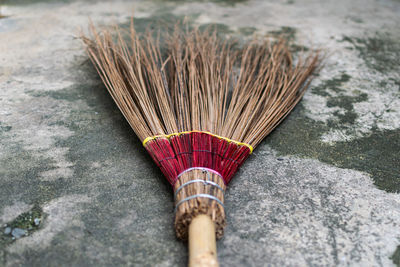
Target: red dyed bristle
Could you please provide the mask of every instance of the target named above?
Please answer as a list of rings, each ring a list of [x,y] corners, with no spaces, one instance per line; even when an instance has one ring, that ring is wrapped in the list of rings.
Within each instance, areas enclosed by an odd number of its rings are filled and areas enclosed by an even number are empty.
[[[185,170],[194,167],[202,167],[211,169],[221,174],[227,185],[239,168],[250,154],[250,149],[246,146],[242,146],[237,144],[211,135],[207,133],[197,132],[192,132],[170,137],[169,139],[165,138],[159,138],[149,141],[146,145],[147,150],[164,174],[168,181],[173,185],[177,178],[177,176]]]

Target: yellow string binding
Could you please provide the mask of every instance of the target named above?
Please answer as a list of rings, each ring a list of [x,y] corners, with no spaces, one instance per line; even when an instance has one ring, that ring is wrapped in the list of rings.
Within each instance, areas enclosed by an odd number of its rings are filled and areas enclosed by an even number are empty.
[[[157,135],[145,138],[143,142],[143,146],[146,146],[146,142],[147,143],[152,140],[154,140],[158,138],[166,138],[168,139],[172,137],[173,136],[179,136],[183,134],[198,133],[204,133],[222,140],[228,141],[226,142],[230,143],[234,143],[240,146],[245,146],[249,148],[251,154],[253,151],[254,150],[252,146],[246,143],[240,142],[224,137],[205,131],[198,131],[194,130],[192,131],[186,131],[168,134],[168,135],[163,134],[161,135]]]

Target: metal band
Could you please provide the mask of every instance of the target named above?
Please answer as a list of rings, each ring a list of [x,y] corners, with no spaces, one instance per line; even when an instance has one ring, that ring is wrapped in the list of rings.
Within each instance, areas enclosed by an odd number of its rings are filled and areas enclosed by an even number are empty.
[[[176,190],[174,195],[174,199],[176,199],[176,197],[180,190],[184,188],[186,186],[193,183],[200,183],[200,182],[204,184],[205,185],[210,185],[214,186],[220,190],[224,193],[224,189],[219,185],[216,183],[212,181],[208,180],[194,179],[196,180],[191,180],[183,184]]]
[[[175,212],[181,204],[189,200],[199,197],[208,198],[214,200],[224,208],[225,208],[224,205],[221,200],[214,196],[207,194],[196,194],[198,195],[193,195],[186,198],[178,202],[175,207]]]
[[[212,169],[211,169],[204,167],[192,167],[187,169],[186,169],[176,176],[176,178],[173,185],[175,185],[175,184],[184,173],[194,170],[202,170],[204,172],[211,172],[219,176],[220,176],[224,183],[225,183],[225,180],[224,180],[222,175],[218,172]]]

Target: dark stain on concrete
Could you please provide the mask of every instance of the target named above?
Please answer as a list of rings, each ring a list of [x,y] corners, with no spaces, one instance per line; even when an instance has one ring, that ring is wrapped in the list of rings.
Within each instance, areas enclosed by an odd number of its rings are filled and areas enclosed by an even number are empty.
[[[0,121],[0,136],[2,133],[9,132],[12,128],[12,127],[7,125],[3,125]]]
[[[368,99],[368,95],[364,93],[353,91],[354,96],[343,95],[345,91],[342,86],[352,78],[344,72],[340,76],[332,78],[333,79],[323,81],[319,86],[316,86],[311,89],[313,93],[325,97],[327,100],[327,107],[337,107],[341,108],[345,110],[344,114],[337,112],[332,113],[336,117],[328,121],[328,125],[333,128],[344,129],[342,128],[350,126],[354,123],[358,116],[354,109],[353,104],[369,100]]]
[[[2,158],[0,162],[1,167],[1,174],[8,178],[2,182],[2,194],[0,194],[0,207],[4,207],[6,205],[11,205],[14,199],[12,196],[18,196],[18,199],[22,199],[28,204],[33,204],[40,205],[52,199],[59,194],[69,186],[62,179],[53,182],[45,181],[40,181],[38,178],[41,172],[53,169],[55,162],[45,157],[35,156],[30,152],[24,149],[22,144],[13,142],[9,137],[2,139],[9,143],[8,150],[3,152],[8,156]]]
[[[239,31],[240,35],[245,36],[249,36],[253,35],[256,31],[257,29],[254,27],[241,27],[237,30]]]
[[[291,52],[296,53],[294,54],[301,52],[305,52],[309,51],[309,48],[305,46],[293,43],[289,45],[291,46],[289,47]]]
[[[342,41],[352,44],[352,48],[356,49],[361,57],[369,68],[373,69],[379,72],[384,73],[400,70],[399,60],[400,58],[400,42],[398,36],[397,38],[388,33],[384,32],[378,32],[373,36],[364,38],[356,37],[344,36]]]
[[[180,4],[178,3],[191,2],[211,2],[222,5],[227,6],[234,6],[237,4],[239,4],[247,2],[249,0],[152,0],[155,2],[170,2]],[[20,5],[33,4],[37,3],[46,2],[51,3],[56,1],[46,0],[4,0],[2,4],[13,5]],[[67,3],[76,1],[78,0],[58,0],[55,2],[62,3]],[[91,2],[95,2],[99,0],[97,0],[85,0]],[[0,4],[2,3],[1,1]]]
[[[318,95],[326,97],[332,95],[327,90],[331,90],[337,93],[339,93],[345,91],[341,88],[343,84],[349,81],[350,81],[351,76],[345,73],[342,73],[340,77],[335,77],[329,80],[323,81],[320,86],[316,86],[311,89],[313,93],[314,93]]]
[[[134,24],[135,30],[140,33],[144,33],[148,30],[153,30],[155,35],[159,32],[157,31],[160,30],[164,33],[172,33],[176,25],[185,28],[192,29],[195,24],[195,20],[200,14],[193,14],[190,16],[177,16],[171,13],[173,11],[166,8],[166,9],[155,11],[151,16],[144,18],[134,18]],[[224,24],[220,23],[206,23],[198,26],[199,30],[202,31],[216,32],[219,36],[224,37],[227,35],[232,34],[239,38],[238,33],[230,29],[229,25]],[[245,31],[249,34],[253,33],[257,29],[250,27],[248,28],[242,28],[238,31],[241,33],[241,30]],[[130,23],[123,23],[119,25],[122,29],[127,29],[130,25]],[[160,38],[162,44],[162,33]]]
[[[206,24],[202,24],[199,28],[200,32],[201,31],[207,30],[212,32],[215,31],[219,34],[222,35],[228,34],[233,32],[229,27],[229,26],[224,24],[218,23],[208,23]]]
[[[364,23],[363,19],[360,18],[355,16],[350,16],[347,18],[353,22],[358,23],[360,23],[358,24]]]
[[[160,0],[158,1],[167,2],[174,2],[178,3],[187,2],[213,2],[221,5],[230,6],[234,6],[237,4],[244,3],[248,1],[249,0],[188,0]]]
[[[22,5],[33,4],[45,2],[50,3],[52,3],[56,1],[48,0],[4,0],[3,3],[3,4],[12,5]],[[62,3],[66,3],[74,1],[77,1],[75,0],[58,0],[55,2]],[[94,0],[88,0],[91,1],[96,1]],[[1,5],[1,1],[0,3]]]
[[[239,4],[247,2],[249,0],[187,0],[152,0],[155,2],[170,2],[180,4],[180,3],[189,2],[211,2],[225,6],[234,6],[237,4]],[[1,4],[14,5],[23,5],[41,3],[55,3],[53,2],[60,3],[68,3],[78,1],[76,0],[59,0],[55,1],[49,0],[4,0],[2,3],[0,0],[0,6]],[[95,2],[99,0],[97,0],[85,0],[89,2]]]
[[[271,36],[279,38],[281,37],[285,39],[290,42],[292,42],[295,40],[296,34],[296,29],[291,27],[284,26],[280,28],[280,29],[268,32]]]
[[[348,168],[366,172],[370,174],[376,186],[380,189],[390,192],[400,192],[400,177],[396,175],[400,174],[400,153],[400,129],[382,131],[376,130],[367,136],[347,142],[337,142],[331,145],[320,141],[322,134],[330,130],[332,126],[309,119],[304,113],[304,107],[300,103],[282,124],[268,137],[265,143],[277,150],[282,155],[299,155],[305,157],[315,158],[323,162],[342,168]]]
[[[269,35],[276,39],[280,39],[281,38],[285,39],[288,43],[291,51],[292,52],[296,54],[299,52],[304,52],[309,51],[309,48],[303,45],[299,44],[295,42],[297,30],[292,27],[284,26],[279,29],[273,31],[269,31],[268,34]]]
[[[184,16],[179,16],[172,14],[172,8],[168,7],[164,7],[154,11],[149,17],[141,18],[134,18],[134,26],[136,31],[142,33],[148,30],[154,30],[156,33],[159,30],[170,32],[174,30],[175,25],[182,25],[183,21],[187,22],[187,25],[190,26],[193,21],[198,15]],[[131,22],[126,23],[122,23],[118,25],[122,28],[129,28]]]
[[[397,247],[397,248],[391,257],[390,257],[394,264],[398,267],[400,267],[400,246]]]
[[[338,118],[338,122],[337,120],[330,120],[329,123],[332,127],[336,127],[341,128],[338,126],[343,125],[349,125],[353,124],[358,116],[356,112],[354,110],[353,104],[356,103],[362,102],[367,100],[368,98],[367,94],[363,93],[361,93],[357,96],[339,96],[333,97],[328,99],[327,104],[328,107],[339,107],[345,109],[345,114],[341,114],[338,112],[334,112],[333,115],[334,115]]]
[[[6,228],[0,227],[0,265],[6,265],[7,254],[6,247],[14,242],[13,236],[9,234],[4,234],[7,227],[13,230],[16,228],[26,230],[27,235],[39,230],[42,222],[45,218],[41,208],[43,204],[59,196],[71,186],[65,179],[59,179],[55,181],[41,181],[39,178],[41,172],[52,169],[55,163],[54,161],[45,157],[33,155],[32,152],[26,150],[22,144],[12,140],[12,134],[2,135],[2,141],[7,143],[7,150],[2,152],[6,155],[0,158],[0,177],[6,177],[0,181],[1,190],[0,199],[0,210],[6,206],[11,205],[16,201],[21,200],[28,204],[33,204],[34,206],[31,210],[18,216],[16,219],[6,224]],[[40,224],[36,225],[34,219],[40,217]]]

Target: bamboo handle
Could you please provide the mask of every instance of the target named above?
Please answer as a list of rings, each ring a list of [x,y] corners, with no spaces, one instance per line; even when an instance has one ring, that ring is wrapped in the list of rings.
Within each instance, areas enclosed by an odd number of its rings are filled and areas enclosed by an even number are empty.
[[[214,221],[207,215],[202,214],[195,217],[192,221],[189,226],[189,267],[218,267],[218,264],[216,248],[216,239]]]

